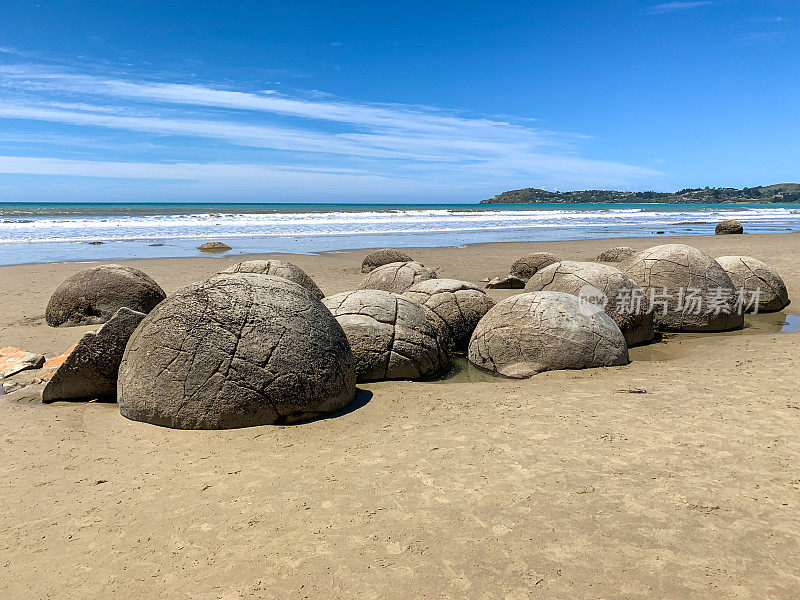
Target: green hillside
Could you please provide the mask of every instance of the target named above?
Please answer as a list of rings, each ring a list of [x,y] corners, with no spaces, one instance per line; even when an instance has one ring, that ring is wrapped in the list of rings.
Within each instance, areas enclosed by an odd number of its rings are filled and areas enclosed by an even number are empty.
[[[480,203],[485,204],[515,203],[520,204],[547,203],[665,203],[688,204],[739,203],[800,203],[800,183],[782,183],[771,185],[739,189],[735,188],[688,188],[672,193],[646,191],[638,192],[603,190],[592,190],[561,192],[551,192],[543,189],[529,188],[504,192]]]

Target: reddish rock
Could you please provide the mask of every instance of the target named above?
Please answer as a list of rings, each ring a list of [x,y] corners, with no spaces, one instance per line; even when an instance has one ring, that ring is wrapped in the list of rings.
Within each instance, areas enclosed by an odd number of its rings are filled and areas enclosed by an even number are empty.
[[[37,369],[41,367],[45,361],[44,357],[39,354],[32,353],[22,349],[13,347],[5,347],[0,350],[0,371],[3,377],[8,377],[25,370],[32,369]]]

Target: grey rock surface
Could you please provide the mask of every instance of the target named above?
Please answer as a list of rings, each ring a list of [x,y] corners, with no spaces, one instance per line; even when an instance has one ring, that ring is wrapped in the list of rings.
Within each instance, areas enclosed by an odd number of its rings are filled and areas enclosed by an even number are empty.
[[[116,398],[118,372],[125,348],[132,333],[146,315],[127,308],[121,308],[96,332],[86,333],[55,372],[45,386],[42,393],[42,402],[50,402],[58,400],[95,399],[112,400]]]
[[[433,271],[414,261],[390,263],[379,267],[367,274],[359,289],[376,289],[401,294],[417,282],[437,278],[437,274]]]
[[[433,375],[448,367],[447,337],[434,323],[435,316],[418,303],[403,296],[381,290],[360,290],[337,294],[323,299],[325,304],[345,331],[355,358],[358,381],[374,381],[388,379],[418,379]]]
[[[587,301],[601,306],[620,328],[629,347],[650,341],[654,338],[653,318],[642,289],[618,268],[610,265],[591,262],[563,261],[548,266],[536,273],[528,282],[525,289],[530,292],[544,290],[562,292],[575,295]]]
[[[636,252],[632,247],[620,246],[608,249],[598,255],[595,260],[599,262],[614,263],[619,263],[624,262],[633,258]]]
[[[451,279],[430,279],[413,285],[403,295],[430,309],[438,327],[444,327],[448,341],[448,346],[451,351],[461,352],[466,350],[472,333],[480,320],[495,303],[482,289],[472,283]]]
[[[743,294],[745,312],[771,312],[778,311],[784,308],[790,303],[786,286],[779,274],[764,262],[749,256],[723,256],[715,259],[730,277],[737,294]]]
[[[553,253],[545,252],[536,252],[524,256],[511,265],[510,275],[526,281],[541,269],[554,263],[558,262],[562,259]]]
[[[146,274],[136,268],[110,264],[81,270],[68,277],[53,293],[46,309],[46,320],[49,326],[70,326],[100,324],[106,322],[119,308],[126,307],[139,312],[148,313],[166,297],[161,287]]]
[[[181,429],[218,429],[297,422],[336,412],[349,404],[355,394],[355,364],[344,331],[324,305],[308,289],[281,277],[248,273],[219,274],[204,282],[189,286],[172,295],[145,318],[130,339],[119,370],[118,399],[121,414],[130,419]]]
[[[684,244],[667,244],[650,248],[639,253],[631,260],[620,265],[621,270],[642,288],[653,307],[654,324],[657,328],[676,331],[721,331],[740,328],[744,325],[743,313],[737,308],[734,286],[728,274],[714,259],[695,248]]]
[[[272,259],[274,260],[254,260],[246,261],[230,266],[219,273],[254,273],[264,275],[272,275],[282,277],[298,284],[312,292],[319,299],[323,298],[324,294],[310,276],[305,273],[301,268],[291,263],[285,261]]]
[[[404,252],[396,249],[388,248],[384,248],[369,253],[363,260],[361,269],[362,273],[368,273],[378,267],[388,264],[398,262],[413,262],[413,258]]]
[[[499,303],[486,314],[475,329],[469,345],[468,358],[473,365],[507,377],[524,378],[548,370],[577,369],[628,364],[629,358],[624,336],[612,319],[600,307],[586,312],[576,296],[559,292],[539,291],[512,296]]]

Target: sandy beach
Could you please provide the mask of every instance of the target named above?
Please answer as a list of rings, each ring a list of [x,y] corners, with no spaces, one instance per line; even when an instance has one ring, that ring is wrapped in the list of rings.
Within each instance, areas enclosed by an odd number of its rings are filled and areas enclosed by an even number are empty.
[[[800,585],[796,558],[800,555],[800,400],[800,333],[779,333],[781,318],[769,326],[731,334],[668,336],[660,343],[632,351],[633,362],[625,367],[549,372],[522,381],[463,376],[448,382],[383,382],[360,385],[354,406],[340,415],[296,426],[269,426],[223,431],[179,431],[126,420],[113,403],[40,403],[32,387],[0,398],[2,437],[0,457],[0,588],[8,598],[628,598],[795,598]],[[475,282],[507,273],[512,261],[529,252],[547,250],[569,260],[590,260],[607,248],[623,244],[639,250],[670,241],[692,244],[712,256],[743,254],[763,260],[780,272],[794,302],[782,312],[800,316],[800,233],[755,235],[478,244],[464,247],[410,248],[405,251],[443,276]],[[51,357],[62,353],[93,327],[50,328],[43,313],[53,289],[86,262],[0,266],[0,346],[15,346]],[[361,280],[362,249],[311,255],[267,255],[296,263],[329,295],[355,288]],[[169,293],[247,258],[226,256],[125,261],[149,274]],[[519,291],[489,290],[496,301]]]

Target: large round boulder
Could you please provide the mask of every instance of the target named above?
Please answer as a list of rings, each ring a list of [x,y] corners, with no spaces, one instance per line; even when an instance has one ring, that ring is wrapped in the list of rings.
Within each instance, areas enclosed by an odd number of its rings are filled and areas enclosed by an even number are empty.
[[[458,352],[465,351],[472,333],[480,320],[495,303],[482,289],[472,283],[451,279],[430,279],[413,285],[403,295],[430,309],[438,327],[442,327],[446,332],[449,350]]]
[[[219,274],[205,281],[185,288],[172,295],[145,318],[130,338],[119,369],[118,382],[118,400],[121,414],[130,419],[180,429],[219,429],[303,421],[340,410],[349,404],[355,393],[355,365],[346,336],[330,312],[309,290],[284,278],[247,273]]]
[[[526,281],[541,269],[554,263],[558,262],[562,259],[553,253],[545,252],[536,252],[522,257],[511,266],[510,275]]]
[[[743,232],[743,227],[741,223],[735,220],[724,220],[717,225],[715,229],[715,235],[742,234]]]
[[[359,289],[371,289],[382,290],[402,294],[413,285],[421,281],[437,278],[437,274],[433,271],[414,261],[390,263],[379,267],[367,274]]]
[[[373,381],[389,379],[418,379],[433,375],[447,368],[448,363],[446,335],[436,326],[430,311],[415,301],[393,293],[381,290],[359,290],[326,297],[323,301],[342,327],[349,341],[355,360],[358,381]]]
[[[485,315],[474,331],[469,345],[468,358],[473,365],[507,377],[524,378],[546,370],[577,369],[628,364],[629,358],[624,336],[612,319],[599,307],[586,307],[576,296],[559,292],[539,291],[512,296],[500,302]]]
[[[312,292],[319,299],[323,298],[324,294],[310,276],[309,276],[299,267],[291,263],[280,260],[249,260],[230,266],[219,273],[253,273],[263,275],[271,275],[285,278],[298,284]]]
[[[620,246],[611,248],[600,253],[595,260],[599,262],[616,263],[624,262],[633,258],[636,252],[632,247]]]
[[[106,323],[120,308],[126,307],[139,312],[148,313],[165,298],[165,293],[157,283],[142,271],[131,267],[110,264],[81,270],[68,277],[53,293],[46,309],[46,322],[51,326],[74,326]]]
[[[716,259],[732,280],[737,296],[745,312],[772,312],[781,310],[790,303],[786,286],[776,271],[760,260],[747,256],[723,256]]]
[[[599,306],[613,319],[623,333],[628,346],[639,344],[652,340],[654,336],[653,317],[649,310],[642,288],[616,267],[609,265],[590,262],[562,261],[544,268],[534,275],[528,282],[525,289],[530,292],[545,290],[567,293],[577,296],[583,301]]]
[[[644,290],[648,306],[652,309],[655,326],[666,330],[695,332],[706,331],[721,331],[741,328],[744,322],[743,315],[737,306],[735,291],[732,281],[725,271],[714,259],[693,247],[681,244],[667,244],[653,247],[638,253],[633,259],[622,264],[621,269]]]
[[[388,264],[398,262],[410,262],[414,260],[406,253],[396,249],[388,248],[384,248],[369,253],[363,260],[361,269],[362,273],[368,273],[378,267]]]

